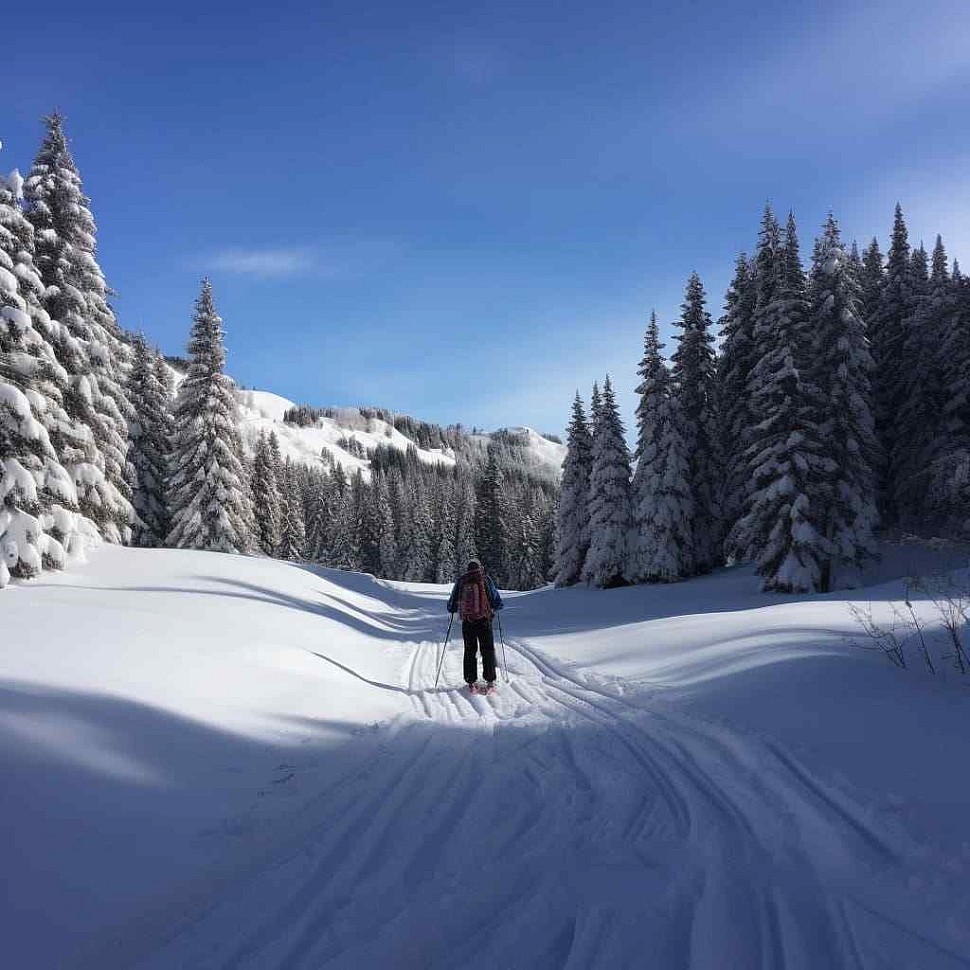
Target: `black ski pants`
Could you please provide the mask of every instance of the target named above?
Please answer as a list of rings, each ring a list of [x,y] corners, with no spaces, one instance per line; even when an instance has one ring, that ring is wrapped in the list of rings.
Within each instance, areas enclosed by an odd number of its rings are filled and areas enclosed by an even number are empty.
[[[491,619],[467,620],[462,622],[462,632],[464,643],[464,655],[463,670],[466,683],[473,683],[478,680],[477,651],[481,650],[484,679],[490,683],[496,680],[496,658]]]

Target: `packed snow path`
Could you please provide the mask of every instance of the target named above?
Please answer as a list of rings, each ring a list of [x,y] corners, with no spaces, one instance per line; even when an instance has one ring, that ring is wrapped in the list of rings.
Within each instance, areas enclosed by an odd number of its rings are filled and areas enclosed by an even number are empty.
[[[661,678],[630,683],[535,646],[550,592],[511,598],[505,624],[529,634],[507,638],[508,680],[489,698],[461,691],[461,642],[449,645],[439,689],[434,685],[444,590],[393,587],[364,578],[328,575],[328,599],[344,601],[344,620],[377,633],[385,671],[371,654],[355,664],[353,651],[306,648],[306,655],[337,683],[398,706],[394,714],[365,729],[354,729],[329,763],[325,778],[282,823],[223,865],[207,868],[80,948],[77,966],[256,968],[469,967],[850,968],[945,968],[970,966],[967,926],[967,847],[958,859],[815,767],[766,734],[730,726],[729,719],[700,713]],[[749,610],[722,616],[716,626],[737,648],[720,661],[744,678],[752,621]],[[791,621],[802,604],[754,620],[760,639],[784,654],[784,636],[800,629]],[[626,624],[611,633],[605,616],[563,636],[605,645],[631,635]],[[300,780],[296,758],[265,786],[269,796]],[[567,632],[592,599],[559,622]],[[744,616],[748,635],[727,635]]]
[[[861,810],[782,752],[650,705],[636,706],[570,676],[521,644],[510,643],[510,682],[498,697],[474,697],[453,688],[433,689],[435,649],[428,642],[414,647],[404,679],[416,716],[402,718],[376,739],[355,770],[321,798],[318,828],[292,853],[222,901],[202,923],[148,962],[147,967],[562,967],[965,967],[967,954],[923,936],[934,920],[907,882],[921,851],[872,826]],[[455,650],[445,668],[447,680],[461,679]]]

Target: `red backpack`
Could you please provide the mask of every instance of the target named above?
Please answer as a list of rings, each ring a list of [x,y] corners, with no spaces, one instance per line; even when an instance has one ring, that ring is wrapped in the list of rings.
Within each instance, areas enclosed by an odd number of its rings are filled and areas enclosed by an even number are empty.
[[[476,574],[467,574],[463,581],[460,596],[460,614],[463,621],[473,621],[491,618],[492,612],[487,593],[484,575],[480,573]]]

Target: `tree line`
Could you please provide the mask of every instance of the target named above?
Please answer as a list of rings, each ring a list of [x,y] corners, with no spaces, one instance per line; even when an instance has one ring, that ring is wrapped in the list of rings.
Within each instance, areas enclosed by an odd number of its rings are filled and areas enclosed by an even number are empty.
[[[720,322],[720,349],[717,353],[704,288],[696,273],[688,280],[671,361],[664,360],[656,317],[651,315],[638,372],[637,444],[631,457],[609,377],[602,392],[594,385],[589,420],[578,393],[573,406],[557,521],[555,580],[560,586],[583,582],[601,586],[682,580],[726,563],[754,562],[766,590],[797,592],[829,590],[839,569],[857,569],[875,555],[877,530],[967,535],[970,504],[970,282],[948,258],[939,235],[931,255],[921,245],[911,249],[902,210],[897,204],[888,256],[884,257],[875,238],[863,253],[844,245],[836,219],[830,215],[815,242],[808,271],[803,267],[794,216],[782,228],[769,206],[765,209],[754,258],[740,254]]]

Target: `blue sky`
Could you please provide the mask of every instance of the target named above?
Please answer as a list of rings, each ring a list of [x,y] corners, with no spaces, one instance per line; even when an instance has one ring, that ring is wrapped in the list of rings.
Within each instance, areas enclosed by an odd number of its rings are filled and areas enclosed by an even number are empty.
[[[144,12],[128,2],[61,5],[57,0],[4,47],[4,90],[0,97],[0,169],[29,168],[42,132],[40,117],[56,106],[62,111],[99,227],[99,254],[123,325],[142,329],[168,353],[183,352],[200,276],[210,274],[226,325],[230,372],[241,382],[314,404],[377,404],[435,421],[562,431],[573,392],[610,370],[630,424],[644,321],[654,306],[665,325],[675,319],[688,273],[701,272],[716,319],[737,250],[753,246],[764,201],[796,212],[805,249],[831,207],[849,238],[887,237],[895,200],[902,202],[915,240],[941,231],[951,253],[970,265],[970,9],[966,2],[880,3],[598,3],[292,2],[275,11],[268,5],[169,2]]]

